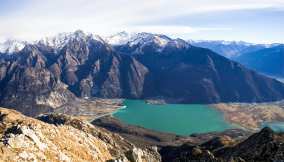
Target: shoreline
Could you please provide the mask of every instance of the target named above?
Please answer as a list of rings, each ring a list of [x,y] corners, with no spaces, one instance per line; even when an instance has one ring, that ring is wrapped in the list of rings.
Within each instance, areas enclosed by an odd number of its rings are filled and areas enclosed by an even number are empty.
[[[92,121],[105,116],[111,115],[111,114],[119,109],[124,106],[123,103],[123,99],[108,99],[96,98],[93,98],[89,99],[81,99],[75,100],[57,109],[53,112],[58,113],[62,113],[80,118],[80,119],[88,121]]]
[[[231,121],[229,117],[227,116],[225,112],[219,109],[214,105],[210,104],[207,104],[207,106],[214,109],[219,112],[222,116],[223,120],[229,124],[232,128],[228,128],[231,129],[241,129],[245,131],[253,131],[235,122]]]
[[[226,128],[222,131],[229,129],[238,129],[247,130],[242,127],[234,123],[231,123],[227,121],[229,120],[225,120],[225,116],[223,112],[217,109],[214,109],[219,115],[222,121],[227,124]],[[121,109],[123,109],[127,107],[125,104],[124,106],[122,106],[118,109],[111,113],[101,116],[100,116],[94,119],[96,120],[102,117],[107,116],[113,117],[117,119],[117,120],[121,120],[117,118],[112,115],[114,114],[120,110]],[[160,100],[156,101],[154,100],[141,100],[141,102],[143,101],[145,105],[146,104],[156,105],[158,104],[156,103],[160,103],[158,105],[162,104],[160,102]],[[210,105],[204,104],[202,105],[208,107],[208,109],[212,108],[212,106]],[[207,131],[209,132],[202,132],[204,133],[208,133],[212,131]],[[190,105],[195,105],[193,104],[187,104]],[[183,105],[187,105],[185,104],[180,104]],[[169,133],[166,131],[165,131],[165,132]],[[130,123],[125,123],[128,124]],[[194,131],[193,134],[195,133]],[[214,130],[213,132],[215,132]],[[155,102],[152,102],[153,101]],[[162,107],[161,108],[162,110]]]
[[[124,109],[128,106],[124,105],[121,105],[123,106],[117,106],[118,108],[112,111],[105,114],[99,115],[95,117],[91,120],[89,121],[94,121],[99,119],[103,117],[109,116],[113,117],[113,114],[122,109]]]
[[[272,102],[273,103],[265,103],[260,104],[252,103],[228,103],[208,104],[204,104],[211,108],[213,108],[221,113],[222,117],[223,117],[224,121],[231,125],[231,129],[241,129],[247,131],[255,132],[261,129],[264,122],[284,122],[284,110],[281,106],[281,104]],[[114,117],[112,115],[121,109],[125,109],[127,105],[124,105],[124,99],[118,99],[120,100],[106,105],[110,106],[111,104],[112,109],[107,110],[101,113],[96,114],[90,121],[96,120],[106,116]],[[153,99],[143,100],[147,104],[151,104],[156,105],[167,104],[165,100],[158,99],[158,100]]]
[[[232,124],[239,126],[250,131],[258,131],[262,128],[262,124],[265,122],[283,122],[284,120],[284,109],[278,105],[272,103],[264,105],[262,104],[253,104],[233,103],[221,103],[217,104],[211,104],[210,106],[222,112],[224,116],[224,119]]]
[[[213,108],[221,113],[225,121],[229,123],[233,128],[242,129],[248,131],[255,132],[261,130],[263,123],[272,122],[284,122],[284,103],[281,101],[276,101],[276,102],[254,103],[225,103],[209,104],[205,104],[208,106],[212,108]],[[149,99],[144,101],[148,104],[171,104],[162,99]]]

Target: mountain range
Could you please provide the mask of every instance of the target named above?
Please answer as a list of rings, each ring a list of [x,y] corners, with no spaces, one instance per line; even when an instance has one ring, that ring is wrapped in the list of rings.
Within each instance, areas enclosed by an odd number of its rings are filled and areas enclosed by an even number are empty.
[[[207,48],[221,55],[230,59],[233,59],[242,55],[243,54],[253,52],[267,48],[273,47],[278,45],[277,43],[273,44],[260,44],[250,43],[242,41],[225,41],[219,40],[221,41],[215,40],[217,41],[203,40],[198,40],[200,41],[193,40],[189,40],[188,42],[193,45],[199,47]]]
[[[248,68],[256,71],[265,75],[269,77],[275,78],[283,82],[283,67],[284,69],[283,62],[283,44],[278,43],[268,44],[256,44],[239,41],[240,42],[234,41],[196,41],[190,40],[189,42],[193,45],[200,47],[207,48],[219,54],[237,62],[238,62]]]
[[[208,49],[197,47],[181,39],[173,39],[164,35],[145,33],[131,34],[123,33],[105,38],[80,31],[72,33],[64,33],[57,36],[43,39],[34,43],[26,43],[15,51],[3,50],[0,56],[0,105],[13,108],[25,105],[26,111],[34,107],[41,107],[40,111],[46,111],[60,106],[77,97],[128,98],[144,99],[149,98],[161,98],[169,102],[182,103],[205,103],[228,102],[263,102],[284,99],[284,85],[276,80],[266,77],[246,68],[240,64],[230,60]]]
[[[259,50],[252,52],[244,53],[244,54],[240,56],[235,58],[235,60],[244,65],[261,73],[266,74],[272,76],[283,78],[284,76],[284,45],[280,45],[269,48],[267,48]]]

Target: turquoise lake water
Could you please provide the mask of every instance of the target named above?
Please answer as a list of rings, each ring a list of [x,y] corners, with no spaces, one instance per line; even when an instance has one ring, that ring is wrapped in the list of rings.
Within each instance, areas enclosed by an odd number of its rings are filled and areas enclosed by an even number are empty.
[[[119,110],[112,115],[117,118],[123,122],[129,124],[141,126],[145,128],[151,129],[164,132],[169,132],[181,135],[189,135],[193,133],[203,133],[215,131],[222,131],[229,128],[233,128],[233,126],[226,122],[223,117],[222,113],[213,108],[208,107],[207,105],[189,104],[166,104],[160,105],[148,104],[142,100],[125,100],[124,102],[125,108]]]

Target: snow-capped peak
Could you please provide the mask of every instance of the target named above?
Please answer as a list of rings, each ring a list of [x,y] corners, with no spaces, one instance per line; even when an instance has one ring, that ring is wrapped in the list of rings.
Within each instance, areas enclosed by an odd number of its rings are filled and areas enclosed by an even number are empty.
[[[52,47],[56,48],[60,48],[64,46],[69,38],[69,34],[67,33],[61,33],[53,37],[46,37],[39,41],[39,43]]]
[[[162,47],[164,47],[171,39],[163,35],[152,34],[148,33],[138,33],[136,34],[131,36],[131,37],[128,43],[130,46],[139,45],[137,44],[141,45],[145,45],[150,43],[154,43],[159,46]]]
[[[164,35],[155,34],[147,33],[132,33],[130,34],[125,32],[121,32],[119,33],[105,38],[105,39],[109,44],[114,45],[122,45],[127,44],[130,46],[139,45],[137,44],[143,45],[149,43],[154,43],[162,47],[166,45],[171,39],[168,37]]]
[[[9,54],[15,53],[20,51],[25,47],[26,43],[26,42],[15,40],[7,39],[9,40],[4,41],[6,42],[0,43],[0,53],[4,53]]]
[[[131,37],[130,35],[132,34],[128,34],[128,33],[124,31],[110,36],[109,37],[105,37],[105,39],[109,44],[114,45],[120,45],[127,44]]]
[[[81,41],[82,40],[86,41],[90,39],[94,39],[101,42],[104,40],[102,38],[96,35],[89,34],[85,34],[83,31],[79,30],[76,31],[71,33],[60,33],[57,35],[56,36],[43,38],[43,39],[39,41],[39,43],[52,47],[56,49],[60,49],[62,48],[71,40]]]

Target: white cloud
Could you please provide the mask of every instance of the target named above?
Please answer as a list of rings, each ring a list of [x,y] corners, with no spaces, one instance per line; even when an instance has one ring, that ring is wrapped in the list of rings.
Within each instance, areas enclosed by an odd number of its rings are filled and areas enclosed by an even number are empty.
[[[132,26],[138,23],[143,24],[144,21],[155,20],[186,14],[193,14],[203,12],[208,12],[234,10],[255,9],[274,7],[284,7],[284,0],[197,0],[131,0],[52,0],[46,0],[42,1],[36,0],[28,0],[28,4],[23,7],[5,14],[5,16],[0,16],[1,29],[0,30],[0,39],[11,37],[23,39],[38,39],[43,36],[55,34],[59,32],[69,32],[77,29],[81,29],[85,31],[101,34],[107,34],[120,31],[118,30],[143,30],[147,32],[163,32],[171,34],[177,32],[182,33],[186,33],[210,30],[225,30],[221,28],[209,28],[182,26],[158,26],[150,26],[146,24],[143,26]]]
[[[195,27],[183,26],[177,25],[179,26],[171,25],[167,26],[151,25],[141,25],[139,26],[132,26],[125,28],[127,31],[136,33],[139,32],[147,32],[160,34],[164,34],[172,36],[175,36],[180,35],[193,33],[205,31],[223,31],[232,30],[232,28],[221,28],[211,27],[213,28]]]

